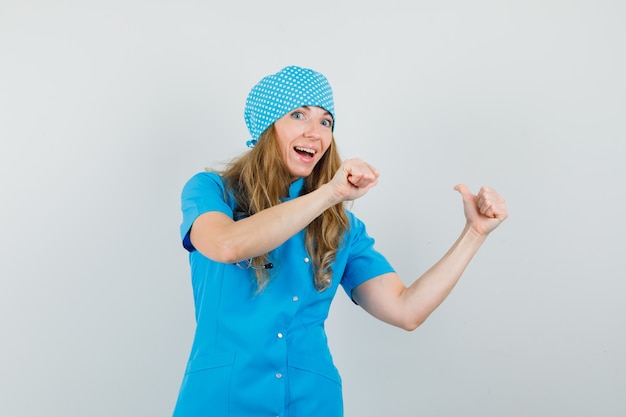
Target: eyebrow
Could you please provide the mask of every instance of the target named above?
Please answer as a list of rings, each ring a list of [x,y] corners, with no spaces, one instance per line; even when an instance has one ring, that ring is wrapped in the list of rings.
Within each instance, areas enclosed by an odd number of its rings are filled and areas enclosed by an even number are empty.
[[[304,108],[308,110],[310,110],[311,106],[305,105],[304,106],[300,106],[300,108]],[[332,114],[330,112],[326,111],[325,110],[325,115],[328,115],[332,117]],[[316,106],[314,107],[318,107],[320,106]]]

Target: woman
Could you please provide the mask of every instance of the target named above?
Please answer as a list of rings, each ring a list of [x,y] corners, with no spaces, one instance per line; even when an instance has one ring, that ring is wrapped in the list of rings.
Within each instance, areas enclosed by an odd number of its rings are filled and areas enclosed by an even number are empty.
[[[264,78],[249,93],[244,114],[252,139],[247,143],[252,149],[231,163],[223,172],[202,172],[192,177],[183,188],[181,238],[189,253],[197,323],[193,346],[175,409],[174,416],[250,416],[335,417],[343,415],[341,382],[327,345],[324,322],[339,284],[356,303],[380,320],[410,331],[418,327],[449,294],[470,260],[490,232],[508,216],[504,201],[494,190],[484,187],[475,196],[462,184],[454,188],[462,194],[467,224],[456,242],[440,261],[407,288],[382,254],[376,251],[363,223],[342,205],[362,196],[377,184],[378,171],[360,159],[341,161],[333,137],[335,118],[332,90],[324,75],[309,69],[292,66]]]

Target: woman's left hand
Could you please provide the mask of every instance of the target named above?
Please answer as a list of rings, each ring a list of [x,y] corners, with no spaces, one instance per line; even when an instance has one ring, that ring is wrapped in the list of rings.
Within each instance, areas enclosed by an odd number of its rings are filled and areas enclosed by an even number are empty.
[[[503,221],[508,217],[507,207],[504,198],[497,193],[493,188],[482,186],[477,195],[472,194],[466,185],[460,184],[453,188],[462,195],[465,215],[468,225],[477,233],[481,235],[487,235],[492,231]]]

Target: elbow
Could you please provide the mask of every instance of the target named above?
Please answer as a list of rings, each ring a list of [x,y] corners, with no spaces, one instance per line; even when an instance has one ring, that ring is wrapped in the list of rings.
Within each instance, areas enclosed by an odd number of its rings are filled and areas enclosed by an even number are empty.
[[[230,242],[225,240],[219,243],[219,245],[215,249],[214,257],[212,259],[218,262],[229,264],[233,264],[241,261],[248,258],[244,253],[241,243]]]
[[[400,326],[404,331],[411,332],[415,330],[419,327],[420,327],[423,322],[424,321],[407,321]]]
[[[216,262],[228,264],[236,263],[242,259],[239,245],[232,244],[225,240],[217,241],[192,241],[192,243],[199,252],[206,257]]]
[[[232,264],[248,257],[246,255],[248,244],[245,236],[232,230],[233,220],[221,213],[208,212],[201,215],[194,221],[188,233],[190,241],[194,248],[205,257],[219,263]]]
[[[210,258],[217,262],[230,264],[235,263],[241,260],[236,249],[237,248],[226,246],[222,246],[215,251],[214,256]]]
[[[426,315],[420,314],[416,316],[406,315],[407,318],[403,321],[400,327],[408,332],[412,332],[422,325],[426,320],[428,316]]]

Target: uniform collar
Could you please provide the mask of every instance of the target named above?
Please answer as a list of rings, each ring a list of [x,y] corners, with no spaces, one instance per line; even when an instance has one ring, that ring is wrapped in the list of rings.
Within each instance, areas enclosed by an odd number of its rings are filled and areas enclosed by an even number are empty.
[[[291,184],[289,188],[289,196],[284,199],[284,201],[285,201],[298,197],[304,185],[304,178],[300,178],[291,183]]]

